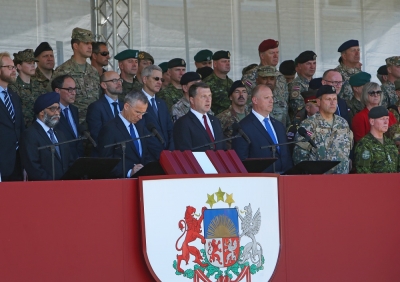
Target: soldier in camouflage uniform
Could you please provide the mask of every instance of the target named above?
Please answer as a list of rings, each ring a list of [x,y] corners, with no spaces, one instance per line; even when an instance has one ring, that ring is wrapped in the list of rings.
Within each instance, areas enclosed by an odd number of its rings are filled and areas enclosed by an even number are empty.
[[[370,132],[358,142],[355,148],[355,162],[357,173],[394,173],[400,171],[399,162],[399,155],[398,150],[393,140],[392,140],[383,135],[388,130],[389,120],[389,114],[386,108],[382,106],[378,106],[371,109],[368,115],[371,128]]]
[[[142,70],[146,67],[154,64],[154,59],[149,53],[142,51],[141,50],[138,54],[138,70],[134,79],[133,83],[132,90],[139,91],[141,91],[143,87],[143,83],[141,75]]]
[[[286,60],[281,63],[279,67],[279,71],[283,74],[286,80],[287,84],[288,84],[294,80],[295,78],[296,73],[295,66],[295,61],[293,60]]]
[[[53,76],[54,77],[65,74],[71,75],[76,83],[77,91],[75,101],[75,105],[79,110],[79,124],[85,121],[88,106],[99,98],[100,88],[100,78],[96,69],[86,62],[86,58],[90,58],[92,51],[93,34],[91,31],[79,28],[74,28],[72,32],[71,43],[74,53],[72,57],[56,69]]]
[[[212,60],[213,52],[207,49],[205,49],[200,51],[194,56],[194,60],[196,68],[197,69],[199,69],[205,67],[212,67]]]
[[[340,163],[326,173],[332,173],[345,174],[349,173],[350,167],[350,152],[353,145],[353,135],[346,120],[343,118],[334,114],[337,107],[337,96],[335,88],[324,84],[317,92],[317,103],[319,107],[319,112],[303,121],[300,126],[305,128],[318,148],[314,148],[307,142],[300,142],[295,145],[293,156],[293,161],[296,164],[302,161],[312,161],[321,160],[340,161]],[[297,133],[295,137],[296,141],[304,139]]]
[[[233,123],[237,123],[250,113],[251,111],[247,104],[248,94],[246,89],[244,85],[241,80],[236,80],[232,85],[230,89],[228,94],[231,101],[231,105],[228,109],[217,115],[217,118],[220,120],[223,132],[225,138],[230,138],[233,132],[232,125]],[[232,140],[228,140],[227,145],[228,149],[231,149]]]
[[[230,52],[221,50],[214,53],[212,57],[213,61],[213,68],[214,70],[212,74],[204,79],[203,78],[203,82],[207,83],[210,87],[212,94],[212,104],[211,109],[216,115],[227,109],[230,105],[230,101],[228,97],[228,93],[231,86],[233,82],[227,75],[230,70]]]
[[[33,105],[37,97],[44,93],[37,92],[38,88],[38,83],[37,79],[33,77],[35,73],[35,62],[37,61],[34,56],[34,53],[32,49],[27,49],[13,54],[14,58],[14,63],[17,69],[18,74],[19,74],[15,82],[9,85],[10,89],[17,93],[20,96],[22,104],[22,111],[26,127],[30,126],[35,119],[35,115],[33,111]]]
[[[37,67],[35,71],[35,77],[37,81],[37,87],[35,87],[34,91],[43,94],[52,91],[50,81],[54,73],[55,60],[54,59],[53,49],[51,47],[48,42],[43,42],[35,49],[34,56],[37,60]]]
[[[338,48],[338,52],[340,52],[341,56],[339,59],[340,65],[335,68],[343,77],[343,83],[341,91],[338,96],[346,100],[351,100],[353,93],[350,86],[349,81],[350,77],[355,74],[361,71],[360,55],[360,51],[359,44],[358,40],[350,40],[345,42]]]
[[[366,83],[370,82],[371,79],[371,75],[365,72],[360,72],[350,77],[349,82],[350,85],[352,89],[353,94],[354,94],[352,98],[351,99],[346,101],[347,105],[350,110],[349,114],[350,118],[351,121],[355,115],[356,114],[362,110],[363,110],[365,106],[361,103],[361,98],[363,87]]]
[[[108,71],[104,68],[108,66],[110,57],[110,53],[108,49],[107,44],[104,42],[92,42],[92,54],[90,58],[91,64],[98,72],[100,77],[104,72]]]
[[[290,83],[288,85],[288,90],[290,94],[289,99],[289,108],[290,116],[294,117],[298,111],[304,107],[304,100],[300,93],[308,90],[310,81],[315,73],[316,69],[316,59],[317,55],[312,51],[303,51],[295,60],[295,65],[297,73],[297,77]]]
[[[182,87],[180,83],[181,78],[186,72],[186,63],[184,59],[178,58],[174,58],[168,62],[168,72],[170,76],[171,81],[169,85],[158,93],[157,94],[158,97],[163,99],[166,103],[169,111],[171,111],[173,105],[177,103],[182,97]]]
[[[382,84],[381,88],[383,97],[382,98],[382,105],[386,107],[391,106],[389,105],[394,105],[399,101],[398,97],[396,93],[395,86],[394,82],[399,79],[400,79],[400,56],[393,56],[395,57],[390,57],[386,59],[387,71],[388,71],[387,82],[383,84]]]
[[[134,78],[138,70],[138,55],[139,51],[137,50],[127,49],[114,56],[115,59],[118,60],[118,63],[120,71],[120,76],[123,80],[122,86],[123,90],[122,94],[118,95],[118,99],[124,100],[126,94],[132,90],[134,85]]]
[[[164,62],[158,65],[162,70],[163,78],[162,86],[161,89],[163,89],[167,87],[169,85],[170,81],[170,76],[168,72],[168,62]]]

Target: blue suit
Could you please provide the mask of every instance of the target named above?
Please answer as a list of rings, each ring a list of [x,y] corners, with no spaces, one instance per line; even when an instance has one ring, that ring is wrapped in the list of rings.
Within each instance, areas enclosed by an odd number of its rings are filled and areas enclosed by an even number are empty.
[[[349,126],[350,127],[351,127],[351,123],[349,113],[349,109],[345,100],[339,97],[338,98],[338,107],[336,110],[335,114],[340,116],[342,117],[348,122]]]
[[[249,138],[251,142],[249,145],[243,138],[239,138],[233,139],[232,147],[236,152],[241,160],[244,160],[248,158],[272,158],[272,152],[271,148],[261,149],[262,146],[273,145],[274,143],[265,128],[252,112],[239,122],[244,132]],[[279,152],[277,149],[275,156],[279,159],[275,163],[276,172],[283,172],[291,168],[293,164],[288,145],[280,146]],[[287,142],[285,128],[282,123],[271,117],[270,119],[278,139],[277,143],[283,143]],[[273,166],[271,165],[262,172],[273,172]]]

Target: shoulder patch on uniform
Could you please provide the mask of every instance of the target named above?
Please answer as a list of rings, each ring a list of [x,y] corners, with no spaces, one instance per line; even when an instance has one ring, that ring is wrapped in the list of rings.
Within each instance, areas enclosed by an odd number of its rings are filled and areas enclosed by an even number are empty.
[[[370,158],[371,156],[369,151],[368,150],[364,150],[366,151],[363,151],[362,156],[362,158],[366,160]]]
[[[300,90],[300,85],[294,85],[292,88],[292,90]]]
[[[298,97],[299,95],[299,91],[294,91],[291,93],[291,97],[294,98]]]

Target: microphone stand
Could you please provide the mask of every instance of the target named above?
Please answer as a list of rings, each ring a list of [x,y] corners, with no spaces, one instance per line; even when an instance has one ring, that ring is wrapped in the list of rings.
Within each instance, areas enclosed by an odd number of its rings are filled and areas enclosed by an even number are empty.
[[[52,176],[54,181],[55,179],[55,166],[54,161],[55,147],[61,145],[78,141],[82,140],[87,139],[86,137],[82,137],[80,136],[79,138],[66,141],[52,144],[51,145],[47,145],[39,147],[38,146],[38,150],[47,149],[45,148],[50,148],[51,153],[52,157]]]
[[[213,144],[214,145],[218,143],[225,142],[223,141],[227,141],[237,138],[242,137],[242,136],[238,134],[239,135],[236,135],[232,137],[226,138],[221,140],[208,143],[204,145],[198,146],[191,149],[192,151],[200,148],[210,146],[210,149],[214,149],[214,148]]]

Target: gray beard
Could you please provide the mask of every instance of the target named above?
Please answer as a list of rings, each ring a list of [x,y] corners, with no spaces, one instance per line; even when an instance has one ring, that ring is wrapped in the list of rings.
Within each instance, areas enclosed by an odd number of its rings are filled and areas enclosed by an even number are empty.
[[[44,124],[45,124],[50,128],[54,128],[59,121],[60,116],[59,115],[55,115],[51,117],[45,112],[44,115],[44,121],[43,119]],[[54,118],[57,118],[58,116],[58,120]]]

